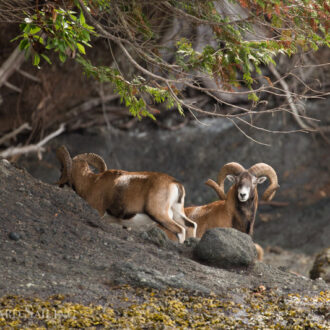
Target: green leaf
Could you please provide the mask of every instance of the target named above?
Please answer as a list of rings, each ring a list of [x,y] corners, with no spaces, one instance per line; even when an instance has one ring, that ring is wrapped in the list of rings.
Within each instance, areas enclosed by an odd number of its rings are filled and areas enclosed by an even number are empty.
[[[66,55],[61,52],[59,53],[59,57],[62,63],[64,63],[66,61],[67,57]]]
[[[248,96],[248,99],[254,101],[254,102],[258,102],[259,101],[259,97],[254,93],[250,93]]]
[[[86,23],[84,15],[82,11],[80,13],[80,19],[79,17],[81,25],[84,25]]]
[[[184,112],[181,104],[179,103],[177,103],[178,110],[181,115],[184,115]]]
[[[38,66],[40,62],[40,57],[38,53],[35,53],[33,59],[33,64],[34,66]]]
[[[43,54],[41,54],[41,57],[45,59],[43,60],[46,60],[47,63],[51,65],[52,63],[50,59],[47,55]]]
[[[17,40],[21,38],[22,38],[23,35],[19,35],[14,38],[9,41],[11,42],[16,41]]]
[[[33,35],[33,39],[37,40],[40,44],[44,45],[44,41],[42,37],[38,35]]]
[[[76,45],[80,53],[85,54],[86,54],[85,49],[85,47],[81,44],[77,42]]]
[[[22,50],[26,49],[30,47],[30,43],[29,43],[28,39],[22,39],[19,45],[19,49]]]
[[[35,34],[39,32],[40,30],[41,32],[41,28],[37,26],[33,26],[32,24],[30,31],[28,32],[31,34]]]
[[[31,24],[26,24],[24,28],[23,29],[24,34],[25,33],[29,33],[31,29]]]

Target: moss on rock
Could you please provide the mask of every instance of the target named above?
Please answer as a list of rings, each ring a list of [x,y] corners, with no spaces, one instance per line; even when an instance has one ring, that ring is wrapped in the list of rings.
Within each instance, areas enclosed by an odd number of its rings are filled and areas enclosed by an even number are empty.
[[[154,328],[174,328],[178,329],[197,328],[209,329],[214,328],[234,329],[238,328],[243,329],[265,328],[270,329],[304,329],[311,328],[326,329],[330,327],[328,306],[330,299],[330,292],[322,292],[312,297],[295,294],[278,295],[274,292],[263,287],[252,291],[242,289],[238,295],[231,296],[207,295],[196,295],[180,290],[170,288],[162,291],[125,286],[120,288],[114,288],[110,290],[123,290],[122,305],[112,306],[108,304],[102,305],[84,305],[68,301],[67,297],[60,295],[51,296],[47,299],[31,298],[26,298],[18,296],[6,296],[0,299],[0,327],[18,329],[24,327],[41,329],[46,328],[66,329],[71,328],[127,328],[131,329]]]

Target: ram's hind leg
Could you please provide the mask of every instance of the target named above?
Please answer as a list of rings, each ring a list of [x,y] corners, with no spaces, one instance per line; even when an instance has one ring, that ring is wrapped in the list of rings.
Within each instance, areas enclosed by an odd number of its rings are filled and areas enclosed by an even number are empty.
[[[194,221],[191,220],[185,215],[183,205],[180,203],[175,203],[172,207],[174,220],[179,224],[183,225],[186,229],[186,238],[192,237],[196,237],[197,225]]]
[[[177,203],[183,203],[184,197],[184,190],[182,186],[177,183],[173,183],[169,184],[165,182],[163,185],[149,191],[149,196],[147,204],[145,207],[145,211],[150,217],[164,228],[165,228],[176,236],[180,243],[183,243],[186,237],[186,230],[185,225],[181,223],[177,223],[174,219],[173,205]]]
[[[149,211],[151,212],[146,212],[149,217],[153,220],[172,233],[177,237],[180,243],[183,243],[185,239],[186,235],[186,231],[184,227],[174,221],[172,212],[169,208],[168,212],[165,211],[161,212]]]
[[[258,244],[256,243],[254,243],[255,247],[257,251],[257,259],[258,261],[262,261],[263,260],[264,252],[263,248]]]

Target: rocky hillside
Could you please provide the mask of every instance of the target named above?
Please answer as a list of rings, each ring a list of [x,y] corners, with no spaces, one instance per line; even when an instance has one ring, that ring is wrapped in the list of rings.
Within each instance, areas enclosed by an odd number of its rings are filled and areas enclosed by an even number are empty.
[[[222,119],[201,118],[200,122],[192,121],[173,131],[158,126],[169,127],[176,126],[184,119],[169,111],[158,118],[159,124],[146,120],[137,123],[127,131],[112,126],[108,129],[92,129],[67,133],[51,142],[41,161],[34,156],[20,158],[19,165],[25,168],[35,177],[52,184],[58,180],[60,166],[55,156],[55,148],[62,144],[67,145],[72,155],[84,152],[94,152],[100,154],[106,161],[109,168],[117,168],[134,171],[139,170],[162,171],[173,176],[183,183],[186,189],[186,205],[197,205],[213,201],[217,198],[213,190],[203,184],[209,178],[216,179],[220,167],[228,162],[237,161],[247,168],[258,162],[265,162],[271,165],[278,173],[280,188],[277,192],[274,200],[284,206],[261,205],[258,210],[254,234],[254,240],[266,249],[265,261],[283,270],[298,273],[308,277],[316,254],[329,246],[330,228],[329,216],[330,212],[330,159],[329,146],[321,137],[306,133],[282,134],[269,134],[252,129],[248,131],[252,139],[269,144],[268,146],[258,144],[242,135],[229,122]],[[284,130],[294,129],[295,125],[282,116],[274,128],[275,123],[262,118],[255,123],[263,127]],[[322,110],[326,107],[326,100],[308,105],[311,111],[315,111],[315,116],[324,114],[324,122],[330,122],[329,115]],[[267,183],[258,188],[260,195]]]
[[[65,306],[91,303],[111,307],[114,314],[112,318],[118,322],[125,309],[144,305],[146,309],[152,301],[163,306],[166,301],[175,299],[196,312],[193,297],[198,296],[202,299],[213,299],[216,304],[230,302],[235,306],[248,310],[256,294],[261,303],[266,307],[277,299],[290,299],[289,293],[308,295],[321,310],[321,314],[306,307],[311,320],[324,325],[328,322],[325,317],[326,313],[323,309],[328,299],[323,292],[329,288],[323,280],[311,280],[305,277],[282,271],[266,264],[252,261],[242,267],[222,269],[203,259],[203,265],[194,252],[200,243],[193,240],[184,245],[175,244],[167,240],[161,231],[153,229],[148,232],[129,231],[100,219],[94,210],[92,209],[70,189],[61,189],[34,179],[30,174],[9,164],[5,159],[0,164],[1,207],[0,222],[0,297],[4,297],[1,303],[7,311],[14,306],[22,306],[26,303],[37,308],[61,308]],[[101,316],[90,306],[86,313],[96,317],[90,319],[80,313],[82,327],[92,323],[97,319],[106,322],[106,318]],[[247,321],[248,313],[236,314],[235,307],[229,314],[230,322]],[[11,323],[10,315],[1,320],[5,309],[1,309],[0,321],[2,325]],[[169,324],[179,326],[177,314]],[[225,322],[220,316],[225,314],[218,309],[218,321]],[[50,320],[38,318],[39,325]],[[266,315],[262,315],[264,322],[270,322]],[[17,301],[16,295],[24,297]],[[31,297],[37,297],[44,300],[35,300]],[[172,293],[167,288],[175,288]],[[141,290],[148,290],[143,295]],[[283,316],[285,323],[288,316]],[[167,315],[165,311],[159,315]],[[70,317],[65,319],[69,323]],[[23,322],[21,318],[16,322]]]

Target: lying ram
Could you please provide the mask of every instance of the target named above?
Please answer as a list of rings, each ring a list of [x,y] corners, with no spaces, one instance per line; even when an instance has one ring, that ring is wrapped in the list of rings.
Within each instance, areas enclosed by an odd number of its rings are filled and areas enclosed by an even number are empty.
[[[164,173],[152,172],[129,172],[121,170],[108,170],[104,160],[98,155],[91,153],[77,155],[72,159],[66,147],[62,146],[57,149],[57,156],[62,165],[62,170],[61,177],[58,183],[61,186],[68,184],[84,199],[103,216],[106,212],[112,216],[119,219],[131,219],[137,214],[144,214],[176,236],[180,243],[184,242],[186,237],[196,237],[196,224],[185,216],[184,209],[185,188],[172,177]],[[100,173],[96,174],[90,169],[89,164],[98,169]]]
[[[247,170],[237,162],[231,162],[223,166],[218,175],[218,183],[210,179],[205,183],[216,191],[220,199],[223,199],[201,206],[194,206],[185,208],[185,212],[188,217],[197,224],[197,237],[200,239],[207,229],[219,227],[229,227],[234,228],[252,236],[258,203],[258,198],[257,185],[262,183],[269,179],[270,183],[268,187],[263,194],[262,199],[268,201],[272,199],[279,187],[276,173],[272,167],[264,163],[257,163]],[[224,191],[224,182],[227,177],[233,184],[226,195]],[[263,249],[257,244],[255,244],[258,254],[258,259],[261,260],[263,255]],[[170,239],[175,240],[175,238],[170,232],[166,231]]]
[[[269,179],[270,183],[262,195],[262,200],[269,201],[274,197],[276,191],[279,187],[276,173],[272,167],[264,163],[258,163],[254,165],[247,170],[238,163],[232,162],[224,165],[220,171],[218,177],[218,183],[210,179],[205,183],[214,189],[222,200],[216,201],[207,205],[185,208],[186,215],[191,219],[197,223],[197,237],[201,237],[207,229],[218,227],[231,227],[251,235],[253,234],[255,220],[258,203],[258,195],[257,186]],[[233,184],[227,193],[224,192],[224,182],[227,177]],[[262,260],[263,251],[261,247],[256,244],[259,259]]]

